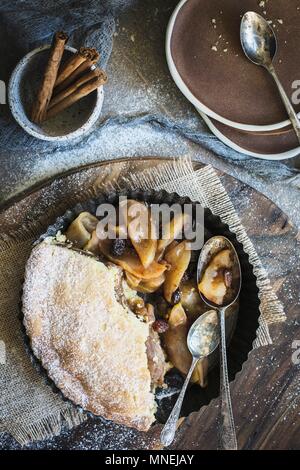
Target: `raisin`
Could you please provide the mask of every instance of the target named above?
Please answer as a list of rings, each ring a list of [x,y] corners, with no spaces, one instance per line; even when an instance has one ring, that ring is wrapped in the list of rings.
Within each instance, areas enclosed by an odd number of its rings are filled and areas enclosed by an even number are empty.
[[[113,240],[110,249],[110,253],[111,251],[112,256],[121,256],[124,254],[126,247],[126,240],[118,238]]]
[[[232,273],[232,271],[228,269],[225,269],[224,272],[224,282],[226,287],[229,288],[231,287],[233,278]]]
[[[165,320],[159,319],[152,324],[152,329],[158,333],[164,333],[168,330],[169,326],[167,322]]]
[[[179,289],[176,289],[173,293],[171,298],[171,302],[174,306],[175,305],[179,303],[181,299],[181,295]]]

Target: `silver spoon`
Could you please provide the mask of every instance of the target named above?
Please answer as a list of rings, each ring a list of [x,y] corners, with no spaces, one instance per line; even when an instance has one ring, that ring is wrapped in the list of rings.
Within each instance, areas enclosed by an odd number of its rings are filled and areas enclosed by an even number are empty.
[[[262,66],[269,71],[275,82],[280,94],[299,141],[300,143],[300,122],[287,94],[284,89],[277,75],[272,62],[277,50],[277,41],[274,31],[269,23],[265,19],[255,12],[247,12],[242,18],[240,30],[240,40],[245,54],[254,64]]]
[[[218,348],[219,341],[218,328],[217,329],[218,321],[216,311],[208,311],[199,317],[192,325],[188,333],[187,340],[187,345],[189,350],[192,355],[192,363],[189,371],[175,405],[161,433],[161,442],[164,446],[168,446],[173,442],[176,430],[177,424],[186,390],[193,372],[199,359],[206,357]]]
[[[198,285],[201,280],[205,270],[209,263],[209,260],[213,258],[217,253],[226,248],[230,249],[233,257],[233,277],[234,287],[232,297],[226,301],[226,304],[219,306],[210,301],[199,291],[202,300],[209,306],[218,311],[219,317],[220,332],[221,340],[220,344],[221,358],[220,364],[221,368],[220,388],[221,406],[221,439],[224,449],[233,450],[237,450],[237,442],[231,401],[227,363],[226,340],[225,317],[226,311],[237,299],[239,295],[241,287],[241,268],[237,253],[231,242],[226,238],[222,236],[216,236],[209,239],[203,246],[199,257],[197,269],[197,281]]]

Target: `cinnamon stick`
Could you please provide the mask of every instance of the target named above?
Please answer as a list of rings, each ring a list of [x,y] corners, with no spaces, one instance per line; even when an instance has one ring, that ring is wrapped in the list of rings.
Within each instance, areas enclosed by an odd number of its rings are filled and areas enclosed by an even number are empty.
[[[102,85],[106,83],[107,77],[105,73],[103,72],[100,77],[95,79],[91,80],[83,85],[71,94],[51,108],[47,113],[45,119],[48,119],[55,116],[78,101],[92,92]]]
[[[55,83],[55,87],[56,87],[66,80],[84,61],[89,60],[93,57],[95,56],[95,49],[87,48],[82,48],[84,47],[80,48],[78,52],[73,55],[63,66],[61,70],[60,70]]]
[[[91,67],[97,63],[100,57],[100,54],[95,50],[94,49],[94,54],[89,58],[82,62],[69,76],[62,82],[57,86],[55,87],[54,92],[55,95],[59,93],[63,90],[65,89],[79,77],[84,74],[87,70],[91,70]]]
[[[53,92],[53,88],[56,80],[59,67],[64,50],[65,43],[67,42],[68,38],[67,34],[63,32],[56,32],[53,38],[48,61],[40,87],[38,92],[36,101],[34,103],[32,110],[31,116],[31,120],[36,123],[40,123],[45,117],[48,105],[50,101]]]
[[[97,68],[97,69],[93,70],[88,73],[85,74],[67,88],[63,90],[52,98],[49,104],[48,109],[49,110],[73,93],[84,84],[94,79],[96,79],[102,77],[104,83],[106,80],[106,76],[103,71]]]

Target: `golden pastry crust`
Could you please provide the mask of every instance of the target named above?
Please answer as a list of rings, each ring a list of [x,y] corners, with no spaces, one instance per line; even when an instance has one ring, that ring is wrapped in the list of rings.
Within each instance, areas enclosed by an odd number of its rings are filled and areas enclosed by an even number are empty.
[[[121,424],[141,430],[147,431],[155,419],[154,414],[156,408],[154,395],[151,391],[151,379],[147,361],[146,344],[149,333],[149,324],[141,321],[130,309],[121,305],[116,298],[115,285],[116,278],[122,274],[119,268],[106,266],[97,260],[53,243],[43,242],[34,248],[27,264],[23,294],[24,323],[35,355],[40,359],[49,376],[66,397],[85,409]]]

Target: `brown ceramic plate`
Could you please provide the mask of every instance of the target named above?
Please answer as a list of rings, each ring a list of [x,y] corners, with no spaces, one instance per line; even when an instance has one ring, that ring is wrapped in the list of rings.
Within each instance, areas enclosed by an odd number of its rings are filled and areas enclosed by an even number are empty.
[[[256,157],[271,160],[281,160],[295,157],[300,154],[300,147],[294,130],[290,127],[271,132],[249,132],[233,128],[208,117],[202,113],[200,113],[209,128],[221,141],[235,150]]]
[[[256,11],[267,19],[271,19],[278,39],[278,50],[274,63],[279,76],[289,96],[293,94],[292,82],[300,78],[300,63],[297,59],[300,36],[300,0],[278,0],[274,1],[242,0],[182,0],[174,12],[169,24],[166,47],[168,64],[173,78],[183,93],[196,107],[209,116],[233,127],[250,131],[273,130],[288,125],[286,112],[272,79],[264,69],[253,64],[245,57],[240,44],[240,23],[242,15],[249,10]],[[294,107],[298,113],[300,109],[299,104]]]

